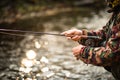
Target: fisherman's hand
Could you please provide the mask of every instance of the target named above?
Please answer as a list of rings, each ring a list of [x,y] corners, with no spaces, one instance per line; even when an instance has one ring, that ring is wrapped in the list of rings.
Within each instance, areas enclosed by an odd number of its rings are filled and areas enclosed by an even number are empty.
[[[81,30],[73,29],[71,30],[69,30],[62,33],[61,34],[66,36],[67,38],[72,40],[77,41],[81,38],[82,32]]]
[[[82,48],[84,48],[84,46],[80,44],[79,46],[73,48],[72,50],[73,54],[76,58],[77,60],[81,58],[80,55]]]

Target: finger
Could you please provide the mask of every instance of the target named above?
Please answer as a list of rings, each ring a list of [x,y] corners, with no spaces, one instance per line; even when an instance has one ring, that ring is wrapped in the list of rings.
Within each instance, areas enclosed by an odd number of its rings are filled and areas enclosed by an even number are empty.
[[[81,58],[77,57],[76,60],[79,60]]]
[[[68,40],[71,40],[71,37],[67,37]]]
[[[66,32],[63,32],[59,35],[63,35],[67,37],[66,34]]]
[[[67,30],[69,31],[65,31],[64,35],[65,34],[68,36],[74,35],[75,33],[75,31],[73,30]]]
[[[64,32],[60,34],[63,35],[67,37],[73,37],[73,35],[67,32]]]
[[[78,41],[80,38],[80,36],[76,35],[77,36],[73,36],[71,39],[75,41]]]
[[[63,35],[64,35],[68,32],[66,31],[65,31],[60,34]]]
[[[78,54],[74,54],[74,56],[78,57],[80,55]]]
[[[79,53],[80,49],[80,47],[78,45],[76,48],[75,46],[72,50],[72,52],[76,54],[77,53]]]
[[[74,30],[68,30],[63,32],[60,34],[70,33]]]
[[[80,54],[77,50],[76,53],[74,50],[73,55],[78,56],[80,56]]]
[[[81,58],[79,56],[75,56],[77,61],[78,60]]]

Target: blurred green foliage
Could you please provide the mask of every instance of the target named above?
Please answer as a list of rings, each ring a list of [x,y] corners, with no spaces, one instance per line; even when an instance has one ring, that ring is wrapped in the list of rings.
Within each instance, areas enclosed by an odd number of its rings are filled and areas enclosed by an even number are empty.
[[[31,12],[38,12],[38,11],[51,9],[57,7],[80,7],[82,5],[83,7],[83,5],[91,7],[90,6],[97,8],[95,7],[97,7],[101,8],[101,4],[102,5],[104,4],[104,0],[1,0],[0,3],[0,19],[3,19],[7,17],[12,17],[10,16],[14,17],[16,14],[20,13],[18,14],[23,14]],[[81,1],[84,1],[82,2],[86,1],[87,5],[84,4],[86,3],[80,4]],[[89,6],[89,2],[91,1],[92,1],[92,4],[91,2]]]

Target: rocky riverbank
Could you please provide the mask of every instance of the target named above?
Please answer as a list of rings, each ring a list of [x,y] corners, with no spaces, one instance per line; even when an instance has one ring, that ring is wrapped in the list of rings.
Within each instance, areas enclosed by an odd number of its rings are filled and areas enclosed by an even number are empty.
[[[101,67],[98,67],[91,65],[84,64],[83,62],[75,60],[75,58],[73,57],[71,49],[75,46],[79,44],[78,43],[71,41],[67,40],[65,37],[59,36],[45,35],[35,36],[31,34],[25,34],[28,36],[24,37],[15,36],[3,34],[1,35],[1,39],[0,46],[1,44],[0,53],[0,79],[3,80],[114,80],[114,79],[111,74],[105,70]],[[31,22],[39,22],[39,23],[38,27],[35,27],[27,25],[28,26],[24,29],[36,30],[46,32],[59,33],[62,31],[67,30],[73,28],[71,27],[82,29],[82,28],[86,28],[90,30],[93,29],[97,29],[104,25],[107,21],[109,16],[103,16],[107,14],[102,11],[97,15],[91,12],[89,13],[95,15],[93,16],[86,17],[78,15],[74,16],[73,14],[69,14],[69,16],[64,15],[55,17],[50,17],[47,19],[41,19],[41,17],[34,20]],[[20,23],[13,24],[12,25],[22,26],[22,22]],[[44,24],[42,20],[47,21]],[[42,23],[43,28],[41,27],[41,23]],[[20,29],[22,28],[16,27]],[[29,21],[27,24],[30,23]],[[98,23],[101,22],[101,24]]]

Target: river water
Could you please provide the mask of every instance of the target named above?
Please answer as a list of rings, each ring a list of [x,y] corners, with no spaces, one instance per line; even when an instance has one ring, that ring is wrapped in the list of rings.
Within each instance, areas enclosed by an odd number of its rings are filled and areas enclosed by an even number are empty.
[[[74,41],[68,40],[62,36],[46,35],[42,35],[38,36],[26,34],[27,36],[23,38],[16,36],[11,35],[1,34],[2,38],[0,44],[1,46],[0,51],[1,49],[0,62],[1,62],[0,67],[0,80],[114,80],[113,76],[103,68],[102,67],[98,67],[88,64],[90,65],[85,64],[81,61],[77,61],[73,55],[72,54],[72,48],[75,46],[80,45],[76,42],[72,42]],[[76,13],[68,13],[67,12],[68,16],[65,14],[61,16],[58,15],[56,19],[56,17],[46,19],[45,18],[46,22],[41,20],[41,17],[35,20],[32,21],[34,22],[38,22],[35,27],[27,27],[33,29],[31,30],[35,30],[40,29],[37,31],[41,31],[53,33],[61,33],[61,32],[72,28],[76,28],[81,29],[86,28],[90,30],[96,30],[102,28],[108,20],[110,16],[111,15],[107,15],[107,13],[103,11],[101,11],[97,14],[93,12],[87,12],[87,14],[83,16],[84,15],[78,14],[80,15],[76,15]],[[16,24],[13,25],[16,26]],[[85,12],[80,12],[83,13]]]

